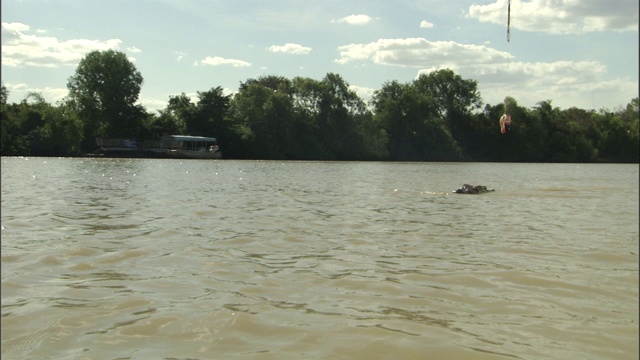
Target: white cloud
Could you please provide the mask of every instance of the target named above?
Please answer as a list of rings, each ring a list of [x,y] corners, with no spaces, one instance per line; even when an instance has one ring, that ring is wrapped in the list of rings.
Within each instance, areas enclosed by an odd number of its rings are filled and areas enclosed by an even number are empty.
[[[455,72],[464,78],[469,78],[478,82],[479,89],[486,103],[499,104],[505,96],[511,96],[517,99],[519,103],[532,105],[544,100],[553,100],[554,106],[565,107],[575,106],[586,109],[601,107],[603,103],[611,103],[623,98],[628,94],[637,94],[637,82],[630,79],[606,79],[607,69],[605,65],[596,61],[569,61],[537,62],[531,63],[514,61],[506,63],[482,64],[458,68]],[[419,70],[418,74],[432,72],[435,68]]]
[[[28,25],[20,23],[7,23],[3,22],[2,25],[2,29],[5,30],[12,32],[24,32],[29,30],[30,28]]]
[[[159,111],[165,109],[168,104],[168,100],[163,100],[156,98],[144,96],[140,96],[139,103],[145,107],[148,112],[152,112]],[[197,92],[191,92],[185,94],[193,103],[197,103],[199,100]],[[231,95],[235,92],[226,87],[222,89],[223,95]]]
[[[590,91],[597,91],[604,96],[614,99],[624,94],[637,94],[637,83],[630,79],[607,80],[607,66],[597,61],[573,61],[529,62],[517,61],[512,54],[482,45],[470,45],[447,41],[429,41],[423,38],[408,38],[404,39],[380,39],[373,43],[352,44],[339,47],[340,57],[336,62],[342,64],[371,62],[377,65],[417,68],[416,76],[442,69],[450,69],[464,78],[476,80],[484,99],[489,103],[498,103],[506,96],[513,96],[523,103],[532,104],[548,99],[560,99],[566,103],[555,105],[592,107],[590,104],[578,104],[576,99],[591,99]],[[593,90],[603,82],[611,85],[609,90]],[[621,85],[616,88],[616,83]]]
[[[74,66],[89,52],[96,50],[102,51],[117,48],[123,42],[118,39],[111,39],[104,41],[81,39],[75,39],[64,41],[60,41],[54,37],[50,37],[26,34],[30,29],[28,25],[17,23],[2,23],[2,65],[11,67],[28,66],[43,67]]]
[[[373,96],[374,91],[378,90],[369,87],[365,87],[353,85],[349,85],[349,89],[353,91],[362,99],[366,102],[370,100]]]
[[[273,45],[268,48],[269,51],[274,52],[280,52],[293,54],[300,55],[304,55],[309,54],[312,50],[312,48],[303,46],[298,44],[288,43],[280,46]]]
[[[132,53],[141,53],[142,51],[138,48],[134,46],[132,47],[128,47],[127,50],[128,51]]]
[[[346,23],[352,25],[364,25],[369,23],[373,21],[373,19],[367,15],[359,14],[353,14],[355,15],[350,15],[340,19],[336,20],[332,20],[332,22],[339,23]]]
[[[174,55],[176,56],[176,61],[180,62],[187,54],[187,53],[180,51],[174,51]]]
[[[460,64],[458,65],[492,62],[503,62],[512,59],[512,55],[506,52],[499,51],[482,45],[474,45],[462,44],[449,41],[432,41],[422,38],[406,38],[402,39],[380,39],[376,42],[365,44],[352,44],[338,47],[340,58],[335,60],[337,63],[344,64],[355,61],[362,61],[369,60],[376,64],[409,67],[427,67],[440,66],[444,64]]]
[[[562,108],[575,107],[585,109],[600,109],[607,104],[616,104],[620,106],[626,105],[637,92],[637,82],[623,78],[590,82],[579,81],[563,84],[554,84],[552,80],[547,83],[539,81],[537,86],[529,86],[523,87],[519,84],[513,83],[502,84],[493,82],[479,82],[479,89],[485,103],[494,104],[499,104],[505,96],[512,96],[522,105],[533,106],[541,101],[552,100],[553,105]]]
[[[231,95],[235,95],[233,94],[237,93],[237,90],[233,90],[226,87],[224,87],[223,90],[223,95],[227,96]]]
[[[638,31],[638,0],[618,0],[614,3],[598,0],[558,0],[554,1],[544,0],[533,0],[529,1],[513,0],[511,4],[511,27],[522,31],[541,32],[555,34],[582,34],[591,32],[612,31]],[[481,22],[487,22],[506,26],[507,14],[507,0],[496,0],[496,2],[485,5],[470,5],[467,17],[478,19]]]
[[[586,83],[597,82],[602,76],[606,74],[607,69],[604,65],[596,61],[563,61],[530,63],[513,61],[504,63],[481,63],[458,67],[459,71],[481,83],[485,82],[489,83],[506,85],[527,83],[527,88],[540,86],[547,88],[554,86],[564,86],[570,84]],[[419,71],[419,73],[426,73],[442,67],[431,69],[424,69]]]
[[[157,111],[166,108],[168,101],[164,100],[155,99],[147,98],[140,98],[139,103],[145,107],[149,112]]]
[[[42,95],[46,101],[53,104],[61,100],[68,95],[68,88],[61,88],[43,87],[45,88],[31,87],[24,83],[6,83],[4,84],[9,92],[9,95],[14,99],[20,99],[14,102],[18,102],[27,97],[29,93],[37,93]]]
[[[198,63],[204,65],[215,66],[230,65],[234,67],[250,67],[251,63],[245,61],[234,59],[226,59],[221,57],[215,56],[217,57],[207,57]]]
[[[425,20],[424,20],[420,22],[419,27],[422,28],[433,28],[434,26],[434,24]]]

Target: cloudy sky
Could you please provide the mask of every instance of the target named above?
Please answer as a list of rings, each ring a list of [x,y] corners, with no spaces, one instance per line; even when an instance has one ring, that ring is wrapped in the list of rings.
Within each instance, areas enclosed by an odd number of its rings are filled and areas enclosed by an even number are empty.
[[[511,0],[511,39],[507,42],[507,0],[111,0],[2,0],[2,82],[10,92],[9,102],[19,102],[30,92],[41,93],[47,101],[54,103],[67,95],[67,81],[84,55],[93,50],[115,49],[125,53],[145,78],[139,101],[151,111],[164,108],[170,96],[186,93],[191,96],[221,85],[229,94],[235,92],[242,81],[267,75],[321,79],[329,72],[338,73],[365,101],[387,81],[410,82],[423,72],[449,68],[464,78],[477,80],[484,104],[500,104],[506,96],[514,97],[521,106],[532,107],[541,101],[552,100],[552,105],[563,109],[575,106],[584,109],[619,109],[638,96],[639,39],[638,35],[639,9],[638,0]]]

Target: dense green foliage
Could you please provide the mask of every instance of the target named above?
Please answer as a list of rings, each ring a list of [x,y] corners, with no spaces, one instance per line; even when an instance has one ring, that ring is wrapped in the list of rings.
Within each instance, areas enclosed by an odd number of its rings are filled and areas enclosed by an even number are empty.
[[[116,138],[158,139],[165,134],[184,134],[217,137],[226,158],[257,159],[440,161],[583,162],[639,162],[639,98],[632,99],[625,109],[590,111],[574,108],[563,110],[553,107],[550,100],[544,100],[531,109],[521,107],[513,97],[507,97],[504,103],[494,105],[482,104],[476,81],[462,78],[451,70],[440,70],[424,75],[409,83],[386,82],[366,104],[339,75],[330,72],[321,80],[298,77],[291,79],[278,76],[267,76],[244,81],[235,95],[225,95],[219,86],[197,94],[196,103],[184,93],[170,97],[167,106],[155,115],[136,103],[144,78],[121,51],[90,52],[80,63],[68,83],[69,95],[56,105],[47,104],[40,94],[31,93],[20,103],[7,104],[8,91],[2,84],[1,135],[1,155],[6,156],[26,155],[43,156],[75,156],[95,151],[97,137]],[[505,134],[500,133],[498,119],[506,110],[514,121]]]
[[[82,143],[84,147],[94,146],[94,138],[99,137],[137,137],[143,135],[141,124],[146,110],[136,105],[143,80],[142,75],[128,59],[124,53],[113,50],[91,52],[82,59],[77,67],[75,75],[70,78],[68,82],[69,95],[66,103],[73,108],[83,122],[85,139]]]

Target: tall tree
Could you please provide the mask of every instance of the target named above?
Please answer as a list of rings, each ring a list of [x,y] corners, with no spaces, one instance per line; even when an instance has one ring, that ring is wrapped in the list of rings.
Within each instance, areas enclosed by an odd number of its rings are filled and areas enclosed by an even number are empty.
[[[471,108],[479,108],[481,100],[477,87],[477,82],[474,80],[464,80],[461,76],[456,74],[450,69],[442,69],[426,74],[422,74],[414,81],[414,85],[419,89],[421,93],[428,94],[434,101],[434,105],[442,118],[445,118],[448,113],[454,112],[459,113],[467,111]]]
[[[339,75],[334,73],[327,73],[321,82],[323,90],[323,94],[320,104],[320,112],[318,116],[319,132],[322,137],[322,142],[330,149],[333,155],[332,159],[343,160],[349,160],[360,159],[364,156],[363,152],[365,145],[362,135],[359,131],[356,119],[362,120],[369,112],[364,102],[354,91],[349,88],[349,84]]]
[[[460,140],[462,128],[466,127],[464,122],[468,122],[472,110],[481,108],[481,98],[477,88],[477,81],[463,78],[450,69],[442,69],[426,74],[422,74],[414,81],[414,85],[420,93],[426,96],[432,101],[432,105],[449,129],[456,140]]]
[[[164,112],[164,114],[174,119],[173,121],[177,129],[188,132],[188,124],[193,122],[196,106],[185,93],[181,93],[180,95],[170,96],[168,104]]]
[[[283,77],[267,76],[256,79],[251,79],[240,85],[239,92],[235,95],[231,104],[231,116],[246,148],[246,156],[265,159],[286,159],[290,140],[290,125],[294,117],[293,108],[293,99],[289,95],[291,91],[291,81]]]
[[[144,116],[144,109],[136,105],[143,81],[142,75],[124,53],[114,50],[89,52],[80,62],[75,73],[68,81],[69,98],[84,124],[85,141],[83,145],[85,149],[92,148],[95,137],[138,137]]]
[[[9,139],[9,135],[8,130],[9,126],[8,122],[9,120],[7,110],[7,102],[9,93],[8,90],[2,82],[1,86],[0,99],[0,135],[1,139],[0,144],[0,153],[4,155],[4,149],[7,144]]]
[[[409,84],[400,84],[395,81],[385,84],[381,90],[376,92],[372,102],[374,106],[377,121],[389,133],[389,155],[392,160],[411,161],[425,161],[461,160],[462,152],[450,129],[451,119],[457,119],[468,114],[468,107],[476,101],[475,97],[467,98],[469,93],[455,94],[457,88],[473,88],[473,82],[469,86],[463,85],[464,81],[449,70],[427,75],[422,75],[416,80]],[[474,90],[471,94],[476,95]]]
[[[1,87],[0,110],[0,132],[1,136],[0,149],[0,155],[4,156],[25,155],[29,155],[29,140],[24,131],[22,131],[22,123],[20,115],[20,106],[16,104],[9,104],[7,103],[9,92],[3,83]]]
[[[216,136],[220,138],[224,138],[225,127],[224,120],[228,112],[231,95],[225,95],[222,88],[218,86],[207,91],[197,92],[198,96],[198,100],[194,115],[187,124],[187,129],[191,135],[212,136]]]
[[[410,161],[422,160],[424,144],[422,138],[423,120],[432,112],[430,108],[420,101],[419,95],[410,84],[402,84],[395,80],[384,84],[382,88],[374,93],[372,101],[374,109],[376,124],[385,130],[388,136],[388,151],[391,160]]]
[[[8,99],[9,93],[9,92],[5,85],[3,84],[1,84],[0,101],[0,102],[2,105],[6,105]]]

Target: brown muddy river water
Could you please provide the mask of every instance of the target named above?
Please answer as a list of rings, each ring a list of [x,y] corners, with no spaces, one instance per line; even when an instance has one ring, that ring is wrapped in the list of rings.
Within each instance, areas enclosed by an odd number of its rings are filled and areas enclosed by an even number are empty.
[[[639,218],[638,165],[578,164],[292,162],[212,160],[1,158],[2,359],[638,359]],[[497,191],[480,195],[452,194],[465,183],[487,186]]]

